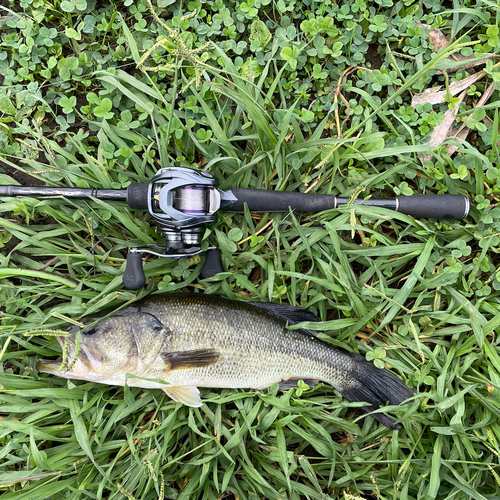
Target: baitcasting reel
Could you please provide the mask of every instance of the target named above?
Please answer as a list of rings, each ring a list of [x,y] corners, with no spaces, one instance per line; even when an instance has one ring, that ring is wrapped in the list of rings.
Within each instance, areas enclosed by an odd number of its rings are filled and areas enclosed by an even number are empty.
[[[133,184],[128,188],[126,200],[130,207],[147,209],[154,219],[158,230],[165,238],[165,247],[148,243],[148,249],[131,249],[127,257],[127,263],[123,279],[125,286],[130,289],[138,289],[145,285],[145,277],[142,267],[142,254],[146,253],[161,257],[177,258],[196,255],[202,252],[200,245],[206,225],[216,222],[218,217],[217,212],[220,208],[227,208],[237,201],[233,195],[217,189],[218,181],[208,174],[184,168],[161,168],[149,184]],[[202,278],[207,278],[223,271],[218,251],[212,246],[208,251],[206,261],[201,273]]]
[[[146,280],[142,265],[142,254],[147,253],[161,257],[177,258],[196,255],[202,252],[200,245],[206,226],[218,220],[217,211],[221,209],[234,212],[243,212],[245,204],[253,212],[287,212],[291,209],[296,212],[318,212],[349,204],[350,199],[324,194],[315,194],[236,188],[225,191],[218,189],[218,181],[207,173],[179,167],[161,168],[148,184],[140,183],[131,184],[126,190],[121,190],[8,186],[0,186],[0,196],[63,196],[69,198],[83,198],[92,197],[104,200],[126,201],[131,208],[147,210],[155,221],[159,232],[165,237],[165,246],[148,244],[146,249],[130,249],[122,282],[127,289],[137,290],[143,287]],[[415,217],[446,219],[462,219],[468,216],[470,205],[468,198],[462,195],[415,195],[386,199],[354,200],[355,204],[391,209]],[[212,246],[208,251],[201,275],[204,279],[223,271],[218,250]]]

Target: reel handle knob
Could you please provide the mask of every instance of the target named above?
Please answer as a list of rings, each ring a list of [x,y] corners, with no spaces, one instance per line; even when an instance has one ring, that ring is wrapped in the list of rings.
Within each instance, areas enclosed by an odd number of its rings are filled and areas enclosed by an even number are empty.
[[[200,276],[203,280],[214,276],[219,273],[224,272],[221,260],[221,254],[219,248],[214,248],[206,251],[205,261],[200,273]]]
[[[122,279],[124,284],[127,289],[132,290],[138,290],[144,287],[146,279],[142,264],[142,256],[139,252],[133,251],[127,255],[127,261],[125,271]]]

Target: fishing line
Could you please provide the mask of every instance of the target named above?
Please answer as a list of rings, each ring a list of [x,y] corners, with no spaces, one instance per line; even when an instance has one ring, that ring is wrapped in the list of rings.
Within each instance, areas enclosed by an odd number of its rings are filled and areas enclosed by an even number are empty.
[[[192,186],[188,186],[179,189],[178,194],[178,210],[189,213],[202,213],[206,212],[206,192],[205,188]]]

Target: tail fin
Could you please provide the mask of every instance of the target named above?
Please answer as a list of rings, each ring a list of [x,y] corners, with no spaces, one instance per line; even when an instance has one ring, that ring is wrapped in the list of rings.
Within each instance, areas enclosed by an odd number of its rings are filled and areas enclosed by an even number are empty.
[[[362,408],[365,412],[370,412],[384,406],[388,403],[392,405],[398,405],[414,395],[412,391],[398,378],[387,370],[378,368],[374,365],[366,360],[360,355],[352,355],[353,360],[356,364],[355,373],[355,382],[351,387],[342,391],[342,395],[351,402],[365,402],[371,404]],[[382,413],[376,413],[371,416],[384,425],[392,429],[399,429],[400,425],[395,423],[393,419]]]

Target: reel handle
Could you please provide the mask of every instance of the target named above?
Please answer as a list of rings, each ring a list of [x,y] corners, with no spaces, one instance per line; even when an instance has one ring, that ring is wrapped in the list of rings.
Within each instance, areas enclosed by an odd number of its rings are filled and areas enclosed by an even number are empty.
[[[185,254],[178,254],[158,253],[149,249],[131,249],[127,256],[125,271],[122,277],[122,281],[125,287],[130,290],[138,290],[144,287],[146,281],[146,277],[143,268],[142,253],[146,253],[154,255],[158,257],[163,257],[178,258],[196,255],[202,252],[198,247],[192,250],[188,250]],[[205,253],[205,260],[200,273],[200,278],[206,279],[214,276],[224,271],[221,259],[221,253],[219,249],[215,247],[209,247]],[[151,247],[156,247],[156,245],[148,245]]]

